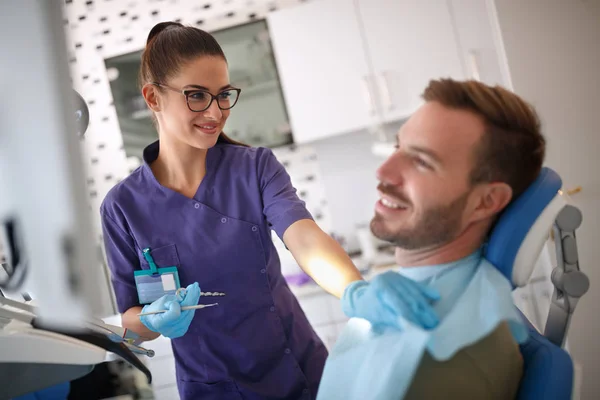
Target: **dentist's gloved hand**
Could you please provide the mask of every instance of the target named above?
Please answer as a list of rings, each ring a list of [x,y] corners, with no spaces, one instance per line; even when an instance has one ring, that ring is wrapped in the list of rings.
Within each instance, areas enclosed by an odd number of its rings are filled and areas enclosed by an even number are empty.
[[[143,307],[142,313],[163,310],[168,310],[167,312],[149,315],[140,316],[141,322],[149,329],[171,339],[181,337],[187,332],[195,313],[195,309],[182,311],[180,307],[197,305],[200,297],[200,288],[197,282],[188,286],[183,294],[180,292],[175,295],[165,295],[150,304]]]
[[[369,321],[375,330],[379,330],[385,326],[392,326],[402,329],[398,317],[402,317],[425,329],[434,329],[439,322],[437,315],[430,305],[440,297],[436,289],[429,287],[405,277],[398,273],[389,271],[373,278],[370,282],[362,281],[356,281],[348,284],[341,299],[343,312],[350,318],[355,317],[363,318]]]

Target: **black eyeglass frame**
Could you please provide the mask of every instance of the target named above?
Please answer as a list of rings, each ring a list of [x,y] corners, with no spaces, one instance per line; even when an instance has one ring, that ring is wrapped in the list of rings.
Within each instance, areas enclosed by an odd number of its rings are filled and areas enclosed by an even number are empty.
[[[229,110],[233,108],[237,103],[239,99],[242,90],[234,87],[228,88],[220,92],[216,95],[214,95],[208,91],[203,89],[183,89],[179,90],[163,84],[156,82],[152,82],[152,85],[170,90],[184,95],[189,110],[193,112],[201,112],[205,111],[209,109],[215,99],[220,110]],[[208,104],[204,109],[200,110],[196,110],[192,109],[189,103],[189,96],[190,92],[201,92],[205,93],[211,97],[211,99]],[[237,92],[237,96],[235,102],[230,106],[226,108],[222,107],[219,102],[217,97],[223,93],[229,91],[233,91]]]

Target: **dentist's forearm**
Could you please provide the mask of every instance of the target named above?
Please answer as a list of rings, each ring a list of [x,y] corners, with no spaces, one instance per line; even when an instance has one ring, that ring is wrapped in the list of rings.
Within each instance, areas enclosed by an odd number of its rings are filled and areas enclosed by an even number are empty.
[[[284,234],[284,242],[302,269],[310,276],[324,289],[340,299],[348,283],[358,280],[362,280],[362,276],[342,247],[331,237],[320,229],[313,220],[300,220],[290,226]]]
[[[159,333],[149,330],[140,320],[140,318],[137,314],[141,313],[143,307],[137,306],[129,309],[122,314],[122,327],[132,331],[139,335],[143,341],[148,341],[153,340],[159,337],[161,335]]]

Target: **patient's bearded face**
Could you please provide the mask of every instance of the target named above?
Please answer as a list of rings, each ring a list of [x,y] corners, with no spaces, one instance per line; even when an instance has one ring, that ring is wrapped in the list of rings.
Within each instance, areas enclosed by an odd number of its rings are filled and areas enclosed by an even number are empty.
[[[408,202],[404,203],[406,208],[390,209],[390,213],[378,212],[371,222],[371,228],[374,235],[383,240],[390,242],[399,247],[406,249],[419,249],[446,243],[458,236],[462,230],[462,218],[469,193],[467,192],[446,204],[433,205],[426,208],[422,207],[414,207]],[[380,191],[390,196],[394,196],[393,192],[389,192],[380,185]],[[410,214],[403,217],[403,213]]]
[[[375,207],[375,216],[371,222],[371,230],[376,237],[406,249],[420,249],[439,245],[449,242],[461,234],[466,227],[465,220],[465,212],[472,189],[470,181],[470,176],[474,163],[474,152],[484,130],[483,124],[477,116],[466,111],[452,110],[434,102],[429,102],[420,108],[402,128],[398,135],[399,146],[395,153],[389,157],[377,172],[380,183],[378,187],[380,198]]]

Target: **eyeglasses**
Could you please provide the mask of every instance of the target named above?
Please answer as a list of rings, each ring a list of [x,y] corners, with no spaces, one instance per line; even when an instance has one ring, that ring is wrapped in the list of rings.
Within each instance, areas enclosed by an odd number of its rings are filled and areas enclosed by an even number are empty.
[[[180,90],[155,82],[153,85],[167,89],[185,95],[187,106],[193,112],[201,112],[207,110],[212,104],[213,100],[217,100],[218,107],[222,110],[228,110],[234,107],[238,100],[242,89],[234,88],[227,89],[215,95],[205,90],[199,89],[186,89]]]

